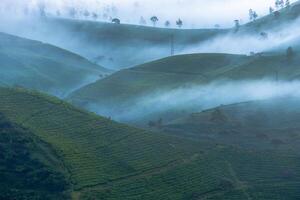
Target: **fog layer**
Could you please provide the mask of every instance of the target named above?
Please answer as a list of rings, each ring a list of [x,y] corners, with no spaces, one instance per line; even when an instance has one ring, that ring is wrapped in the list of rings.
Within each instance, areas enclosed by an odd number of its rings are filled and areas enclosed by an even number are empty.
[[[204,27],[212,27],[216,24],[219,24],[223,27],[228,27],[232,26],[233,20],[238,19],[244,22],[249,21],[248,10],[251,8],[257,12],[260,17],[267,14],[270,6],[274,7],[274,0],[238,0],[240,1],[232,0],[166,0],[162,1],[142,0],[57,0],[1,0],[0,12],[10,12],[16,14],[23,12],[34,12],[43,6],[47,14],[56,15],[58,10],[61,16],[68,16],[70,9],[74,9],[83,14],[76,17],[81,18],[86,18],[93,19],[92,14],[93,13],[97,14],[97,20],[108,20],[115,17],[120,18],[123,23],[139,24],[141,15],[148,21],[152,15],[159,16],[158,26],[163,26],[165,21],[168,20],[171,22],[171,26],[175,26],[175,22],[179,17],[183,20],[185,27],[189,28]],[[84,14],[85,10],[89,12],[89,14]],[[295,0],[290,1],[295,3]]]
[[[26,2],[19,0],[11,1],[5,0],[0,6],[0,31],[9,33],[24,37],[41,41],[52,44],[76,53],[87,58],[92,61],[109,68],[116,70],[137,65],[153,60],[162,58],[171,55],[171,42],[170,33],[163,33],[156,29],[151,29],[153,37],[145,36],[146,30],[135,27],[111,27],[101,24],[92,24],[87,22],[81,21],[66,22],[62,20],[53,20],[53,17],[64,18],[69,16],[70,9],[75,8],[77,13],[73,18],[77,19],[94,20],[91,13],[104,13],[108,12],[111,16],[121,13],[126,17],[131,18],[120,23],[126,23],[133,19],[140,18],[139,13],[149,14],[151,10],[161,12],[160,16],[172,15],[175,19],[181,11],[191,18],[184,22],[192,24],[195,19],[198,25],[193,27],[199,28],[207,23],[214,25],[214,18],[219,17],[226,21],[231,28],[233,25],[233,19],[245,18],[244,22],[248,21],[248,9],[250,6],[257,10],[261,9],[263,14],[267,14],[263,10],[268,10],[268,6],[274,1],[249,1],[243,0],[238,2],[231,0],[195,1],[197,0],[177,1],[168,1],[161,3],[146,0],[142,1],[107,1],[107,2],[92,0],[88,1],[73,1],[69,0],[53,1],[43,1],[39,0]],[[288,46],[293,45],[293,41],[299,39],[299,20],[288,25],[277,24],[273,27],[269,27],[262,30],[267,33],[268,38],[262,38],[260,34],[263,31],[236,33],[231,32],[223,34],[222,30],[216,30],[217,36],[209,32],[204,36],[195,37],[195,33],[192,39],[190,32],[186,32],[186,36],[174,37],[174,54],[204,53],[223,53],[248,54],[251,52],[256,52],[268,51],[280,46],[285,50]],[[48,21],[40,17],[40,8],[44,8],[45,14],[50,17]],[[83,18],[85,10],[89,10],[89,15]],[[162,4],[169,4],[164,6],[165,9],[161,9]],[[61,11],[58,17],[55,11]],[[100,17],[95,21],[103,21]],[[193,26],[182,26],[185,28],[190,28]],[[137,10],[131,13],[132,9]],[[234,13],[235,18],[231,17]],[[107,18],[105,21],[110,22]],[[181,40],[185,37],[185,41]],[[165,22],[161,20],[158,22]]]
[[[171,118],[175,116],[167,116],[166,113],[175,113],[181,115],[185,113],[197,112],[203,110],[223,105],[242,102],[258,100],[264,100],[274,98],[286,97],[290,96],[300,98],[300,94],[299,90],[300,86],[300,81],[287,82],[283,81],[278,82],[270,80],[260,80],[258,81],[220,81],[205,85],[196,85],[184,87],[168,91],[159,91],[140,97],[138,97],[133,101],[127,104],[127,102],[119,103],[118,108],[91,104],[87,106],[89,110],[93,111],[105,116],[109,116],[116,120],[128,122],[129,121],[134,121],[151,118],[155,119],[166,116],[167,118]]]

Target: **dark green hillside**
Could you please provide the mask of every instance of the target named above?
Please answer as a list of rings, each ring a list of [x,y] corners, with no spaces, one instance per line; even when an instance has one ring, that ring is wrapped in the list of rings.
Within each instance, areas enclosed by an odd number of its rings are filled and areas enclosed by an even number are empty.
[[[62,49],[50,45],[35,41],[25,39],[2,33],[0,33],[0,75],[1,83],[12,86],[19,86],[44,91],[59,96],[63,96],[76,89],[86,84],[93,82],[109,72],[109,71],[97,65],[91,63],[85,59],[77,55]]]
[[[248,147],[258,149],[268,149],[279,148],[297,151],[299,150],[299,142],[300,136],[298,133],[300,126],[298,122],[300,118],[300,105],[297,98],[290,97],[290,98],[275,99],[242,103],[219,107],[201,112],[192,114],[188,117],[176,120],[166,126],[164,130],[184,136],[201,139],[202,137],[237,145],[244,147]]]
[[[63,171],[61,171],[61,163],[52,152],[52,150],[29,131],[22,128],[17,125],[12,123],[6,119],[0,113],[0,199],[7,200],[20,200],[24,199],[41,200],[68,199],[68,197],[64,191],[68,189],[68,183]]]
[[[70,169],[72,182],[76,190],[80,190],[92,186],[104,186],[111,182],[124,180],[131,177],[135,178],[142,177],[147,174],[158,173],[161,168],[168,169],[184,158],[190,151],[184,151],[185,145],[180,145],[180,141],[175,139],[169,138],[163,135],[150,134],[150,133],[118,124],[107,119],[98,117],[76,109],[69,105],[59,100],[46,97],[34,93],[26,92],[22,90],[6,89],[2,88],[0,92],[0,111],[7,115],[9,119],[27,128],[33,132],[44,141],[51,144],[63,157],[67,168]],[[175,149],[171,146],[179,146]]]
[[[94,115],[77,109],[68,104],[54,98],[18,89],[10,89],[0,88],[0,112],[5,114],[9,120],[21,125],[54,148],[64,161],[64,165],[70,172],[70,182],[75,190],[72,194],[72,199],[103,199],[107,200],[126,199],[144,199],[148,200],[161,199],[179,200],[204,199],[296,199],[300,196],[299,189],[300,161],[297,152],[278,149],[253,151],[248,149],[231,147],[209,139],[204,139],[200,141],[179,138],[160,133],[152,133],[129,127]]]

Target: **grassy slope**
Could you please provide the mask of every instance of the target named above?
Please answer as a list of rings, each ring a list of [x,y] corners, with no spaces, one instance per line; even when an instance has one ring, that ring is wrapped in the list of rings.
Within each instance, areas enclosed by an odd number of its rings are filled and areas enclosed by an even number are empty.
[[[94,59],[104,66],[116,67],[120,69],[127,67],[133,66],[170,55],[170,47],[171,35],[174,35],[175,52],[179,52],[189,46],[206,41],[217,36],[221,36],[232,32],[232,29],[169,29],[148,27],[124,24],[118,25],[114,24],[74,20],[67,20],[56,19],[52,20],[48,20],[49,24],[57,26],[66,32],[70,31],[77,34],[72,39],[80,38],[80,45],[83,40],[85,45],[84,50],[76,47],[69,47],[73,50],[92,59]],[[276,18],[272,15],[265,16],[253,22],[248,23],[242,26],[238,34],[245,34],[254,33],[258,35],[263,31],[268,32],[272,29],[281,27],[281,25],[287,24],[298,18],[300,7],[299,3],[294,3],[291,7],[280,10],[280,17]]]
[[[241,32],[246,33],[256,32],[258,33],[264,31],[268,32],[271,29],[278,29],[282,28],[281,25],[287,25],[290,23],[292,23],[300,17],[300,4],[298,0],[297,2],[292,4],[290,8],[284,8],[279,11],[280,13],[279,17],[275,17],[274,14],[264,16],[255,21],[248,23],[241,27]]]
[[[104,185],[113,180],[117,180],[123,177],[139,174],[167,165],[181,158],[183,155],[178,148],[178,158],[172,157],[175,152],[170,143],[175,145],[180,141],[172,140],[162,135],[155,135],[119,124],[113,122],[107,119],[101,118],[76,109],[67,104],[56,99],[51,99],[38,95],[27,92],[10,89],[1,89],[1,106],[0,110],[12,120],[31,130],[42,139],[52,145],[64,156],[66,163],[72,174],[72,179],[77,189],[92,185]]]
[[[237,67],[240,62],[246,62],[251,59],[246,56],[219,54],[194,54],[192,55],[183,55],[166,58],[148,63],[132,68],[120,71],[102,80],[100,80],[81,89],[71,94],[70,99],[77,101],[87,101],[99,103],[105,102],[105,103],[122,100],[125,101],[129,99],[138,97],[155,91],[156,90],[166,90],[189,84],[206,82],[214,77],[214,71],[222,69],[233,69]],[[94,95],[90,95],[92,92]]]
[[[225,34],[232,33],[232,29],[169,29],[148,27],[124,24],[119,25],[115,24],[89,21],[54,18],[49,18],[34,22],[34,24],[26,24],[25,28],[23,23],[19,26],[21,30],[11,31],[17,34],[21,33],[30,38],[33,34],[39,40],[48,42],[77,53],[104,66],[116,69],[122,69],[161,58],[166,57],[170,55],[171,41],[171,36],[174,35],[175,53],[177,53],[189,46],[202,42],[217,36],[221,36]],[[259,37],[260,32],[264,31],[267,32],[271,29],[278,27],[282,24],[288,23],[299,17],[299,5],[295,4],[291,8],[281,10],[281,16],[275,20],[273,15],[262,17],[255,21],[242,26],[240,33],[255,33]]]
[[[118,72],[108,77],[80,89],[71,94],[67,99],[74,104],[100,113],[104,115],[109,114],[114,118],[119,119],[117,115],[125,113],[144,96],[162,94],[174,89],[196,85],[212,83],[221,80],[253,80],[268,79],[275,80],[277,76],[281,80],[293,80],[299,78],[300,71],[300,67],[298,63],[300,57],[296,56],[290,61],[283,55],[244,56],[240,55],[212,54],[195,54],[191,55],[184,55],[166,58],[129,69]],[[164,113],[157,113],[151,116],[146,115],[145,119],[139,119],[138,123],[147,121],[150,119],[157,119],[161,117],[168,119],[170,114]]]
[[[118,72],[107,78],[94,83],[80,89],[71,94],[68,98],[75,104],[91,109],[102,107],[111,107],[109,111],[105,110],[102,114],[110,113],[110,111],[125,112],[127,107],[134,104],[136,99],[146,95],[162,92],[179,87],[183,87],[189,84],[199,84],[206,83],[221,79],[243,80],[246,79],[259,79],[266,78],[275,79],[277,75],[279,79],[286,79],[290,80],[299,77],[299,64],[298,66],[299,55],[295,57],[293,61],[288,62],[284,54],[286,48],[291,44],[284,44],[279,52],[265,54],[262,56],[257,56],[249,57],[236,55],[214,54],[205,54],[183,55],[171,57],[147,63],[142,65]],[[272,15],[265,16],[253,22],[243,25],[237,34],[247,34],[255,32],[257,34],[263,31],[267,32],[271,29],[277,28],[280,29],[284,25],[292,22],[299,17],[300,4],[295,2],[291,7],[280,10],[280,15],[277,19]],[[126,33],[128,27],[124,24],[121,29]],[[149,27],[149,33],[143,33],[147,38],[151,32]],[[116,33],[112,35],[119,35],[122,40],[122,35]],[[223,30],[222,34],[229,31]],[[155,41],[155,33],[152,40]],[[298,44],[294,42],[293,47]],[[182,30],[183,33],[189,30]],[[171,30],[165,30],[166,32]]]
[[[155,43],[153,44],[169,43],[170,36],[173,35],[179,41],[187,43],[192,43],[204,39],[210,35],[213,35],[223,31],[222,29],[218,31],[217,29],[179,29],[157,28],[143,26],[124,24],[116,24],[100,22],[87,21],[81,20],[59,19],[49,19],[49,22],[61,24],[64,26],[69,26],[73,31],[78,30],[83,31],[81,32],[91,36],[91,40],[95,42],[99,42],[99,40],[107,39],[113,41],[124,43],[129,43],[134,40],[142,40]]]
[[[1,66],[0,73],[1,83],[8,85],[16,85],[35,89],[51,93],[57,95],[65,95],[81,86],[99,78],[100,75],[108,73],[108,70],[96,65],[77,55],[62,49],[50,45],[35,41],[25,39],[2,33],[0,33],[0,56]]]
[[[297,155],[276,150],[270,151],[256,151],[226,146],[205,140],[199,141],[192,141],[169,136],[159,133],[151,133],[128,127],[77,109],[57,99],[18,89],[10,89],[0,88],[0,112],[4,113],[10,120],[25,127],[44,141],[52,145],[63,159],[71,174],[71,180],[76,191],[73,197],[83,199],[179,199],[277,199],[294,199],[299,197],[299,168],[300,164]],[[285,172],[291,171],[293,175],[286,177]]]
[[[294,25],[294,28],[297,28],[297,24],[299,23],[300,11],[300,1],[297,1],[290,6],[292,7],[281,9],[280,11],[280,15],[277,17],[274,16],[274,14],[265,16],[260,18],[257,20],[246,24],[242,26],[239,33],[242,34],[253,33],[258,35],[262,32],[264,32],[268,33],[272,30],[273,32],[286,30],[289,31],[289,25]],[[280,45],[271,50],[272,51],[281,51],[286,49],[290,46],[292,46],[295,50],[300,51],[300,38],[298,37],[295,38]],[[294,29],[294,33],[298,32]],[[295,36],[297,36],[296,33]]]
[[[195,44],[222,33],[227,32],[227,30],[209,29],[190,30],[178,29],[168,29],[122,24],[119,25],[115,24],[89,21],[53,18],[49,18],[37,23],[40,25],[29,25],[33,26],[29,32],[35,31],[35,35],[41,38],[41,40],[56,44],[59,46],[77,53],[97,62],[104,66],[119,69],[133,66],[170,55],[171,51],[171,38],[174,37],[175,48],[175,52],[179,52],[180,50],[188,45]],[[47,38],[43,37],[47,32],[52,31],[53,27],[60,31],[54,33]],[[70,40],[72,42],[66,43],[57,43],[58,39],[60,41]],[[39,29],[34,29],[38,26],[44,27],[45,32]]]
[[[241,103],[224,106],[192,114],[188,117],[176,120],[165,126],[165,130],[182,136],[184,135],[195,138],[208,137],[212,138],[214,140],[220,141],[244,147],[248,147],[258,149],[267,149],[278,148],[287,149],[291,151],[299,151],[299,143],[300,135],[297,133],[300,127],[298,122],[300,117],[298,109],[299,110],[300,105],[297,98],[292,98],[287,98]],[[273,143],[277,141],[275,145]]]
[[[245,63],[238,67],[231,69],[227,71],[224,71],[218,74],[217,78],[221,78],[223,77],[228,78],[234,80],[255,80],[260,79],[267,78],[275,80],[278,75],[278,79],[285,80],[291,80],[298,79],[300,71],[300,67],[299,63],[300,57],[297,53],[291,60],[287,59],[286,55],[273,55],[259,56],[247,63]]]

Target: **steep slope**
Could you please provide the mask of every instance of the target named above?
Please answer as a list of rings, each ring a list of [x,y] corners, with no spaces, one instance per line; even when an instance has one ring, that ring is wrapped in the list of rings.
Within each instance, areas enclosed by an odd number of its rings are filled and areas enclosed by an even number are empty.
[[[76,109],[60,100],[48,98],[34,93],[26,92],[21,90],[7,89],[1,88],[1,111],[11,119],[31,130],[44,140],[49,142],[66,156],[66,161],[75,174],[73,174],[73,178],[77,187],[81,187],[93,184],[103,184],[107,181],[119,177],[125,173],[135,173],[168,163],[173,157],[165,160],[155,159],[150,161],[147,156],[139,157],[138,151],[145,147],[141,142],[148,143],[154,148],[146,154],[153,155],[161,148],[165,148],[165,152],[160,155],[172,153],[171,149],[168,144],[164,142],[166,138],[162,136],[151,135],[146,132],[119,124],[107,119],[98,117]],[[125,152],[123,148],[127,149]],[[92,170],[93,166],[95,171]]]
[[[0,33],[0,74],[1,84],[19,86],[44,91],[59,96],[63,96],[76,89],[84,85],[92,82],[109,73],[109,70],[91,63],[85,59],[77,55],[62,49],[50,45],[35,41],[25,39],[2,33]]]
[[[0,199],[12,200],[31,199],[38,200],[47,199],[45,200],[60,199],[69,199],[67,193],[63,191],[68,190],[67,174],[64,170],[61,161],[56,156],[51,148],[41,141],[29,131],[9,121],[0,113],[0,161],[1,165],[0,170]]]
[[[246,199],[297,199],[299,195],[299,169],[300,163],[297,153],[273,149],[272,151],[254,151],[246,149],[231,147],[207,140],[195,141],[170,136],[160,133],[152,133],[129,127],[79,110],[57,99],[19,89],[0,88],[0,112],[5,114],[9,120],[21,125],[26,128],[38,137],[52,146],[63,160],[71,175],[70,179],[74,189],[72,198],[77,199],[160,199]]]

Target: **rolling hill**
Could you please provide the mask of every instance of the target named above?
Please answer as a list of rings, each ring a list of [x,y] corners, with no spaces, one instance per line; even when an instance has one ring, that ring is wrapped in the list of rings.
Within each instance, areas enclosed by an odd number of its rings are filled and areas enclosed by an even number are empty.
[[[65,170],[69,173],[68,180],[73,199],[161,199],[249,199],[296,199],[300,196],[299,189],[300,165],[298,152],[284,150],[274,148],[270,150],[255,150],[226,145],[219,142],[203,139],[198,141],[175,137],[162,133],[153,133],[129,127],[75,108],[68,104],[55,98],[21,89],[0,88],[0,112],[12,123],[22,127],[32,134],[31,138],[35,137],[42,141],[54,150],[55,154],[63,163]],[[20,134],[14,133],[16,138],[25,137]]]
[[[39,90],[58,96],[64,96],[86,84],[90,83],[102,77],[111,71],[94,64],[83,58],[75,54],[51,45],[14,36],[3,33],[0,33],[0,73],[1,85],[14,86],[19,86]]]
[[[299,3],[295,3],[289,8],[281,9],[279,17],[275,17],[274,14],[262,17],[252,22],[241,25],[239,32],[235,33],[232,28],[224,29],[173,29],[149,27],[124,24],[115,24],[92,21],[70,19],[54,18],[50,17],[41,19],[32,19],[16,22],[17,29],[10,28],[0,25],[0,30],[4,30],[13,34],[19,35],[24,37],[46,42],[60,47],[76,53],[103,66],[116,70],[134,66],[171,55],[172,43],[174,48],[175,54],[198,52],[197,47],[203,43],[212,39],[229,36],[235,38],[239,36],[250,35],[260,38],[260,33],[265,32],[267,33],[282,30],[286,25],[294,22],[299,16],[300,11]],[[205,48],[201,52],[206,53]],[[190,47],[195,50],[190,50]]]
[[[105,101],[106,97],[108,102],[115,100],[119,101],[123,99],[125,102],[127,98],[132,98],[160,89],[171,89],[190,83],[198,82],[199,83],[204,82],[214,76],[214,71],[222,67],[231,69],[236,67],[239,62],[244,62],[251,60],[246,56],[219,54],[196,54],[192,55],[183,55],[170,57],[144,64],[131,68],[119,71],[104,79],[100,80],[77,91],[73,94],[71,94],[71,98],[78,99],[97,101]],[[94,97],[88,97],[91,92],[95,93]],[[114,91],[110,89],[114,87]]]
[[[225,82],[255,80],[267,79],[272,80],[293,80],[298,79],[300,72],[300,67],[298,63],[299,57],[296,53],[290,61],[285,55],[279,54],[262,54],[250,56],[223,54],[193,54],[191,55],[183,55],[171,57],[144,64],[136,67],[120,71],[110,76],[82,88],[71,94],[67,99],[74,104],[104,115],[113,117],[115,119],[128,122],[133,122],[138,121],[144,123],[152,119],[164,118],[168,119],[171,115],[173,119],[177,114],[182,115],[181,111],[190,112],[194,112],[193,108],[188,107],[191,102],[186,102],[186,106],[176,107],[160,110],[160,105],[161,101],[179,90],[183,90],[199,86],[203,86],[220,82]],[[176,96],[180,99],[172,99],[170,104],[177,101],[185,97]],[[134,112],[138,112],[135,117]]]
[[[169,55],[173,44],[176,52],[212,38],[229,34],[235,37],[245,34],[257,34],[281,25],[294,22],[300,12],[300,7],[297,3],[280,11],[278,16],[270,15],[240,27],[236,33],[231,29],[184,30],[155,28],[122,24],[114,24],[44,17],[32,23],[18,26],[20,34],[51,43],[65,49],[40,42],[18,37],[0,32],[0,199],[11,200],[60,200],[64,199],[81,200],[201,200],[249,200],[256,199],[289,200],[300,199],[300,132],[300,108],[298,87],[292,87],[291,96],[226,105],[203,110],[201,99],[210,103],[242,92],[235,88],[227,91],[226,84],[239,85],[245,82],[268,80],[277,85],[299,83],[300,73],[298,39],[293,44],[294,50],[286,51],[291,41],[272,51],[249,55],[210,53],[177,55],[145,63],[144,62]],[[93,63],[89,60],[122,70],[107,76],[111,71]],[[149,128],[144,130],[114,121],[114,119]],[[254,90],[261,89],[255,84]],[[75,54],[63,49],[72,50]],[[84,108],[95,113],[78,108]]]
[[[87,58],[104,66],[116,70],[133,66],[153,60],[165,57],[171,55],[171,43],[174,42],[174,50],[176,54],[188,45],[197,43],[227,31],[214,29],[194,30],[168,29],[140,26],[124,24],[116,24],[79,20],[69,19],[53,18],[49,17],[41,20],[35,20],[35,23],[29,22],[21,22],[20,27],[23,31],[10,30],[12,33],[50,43],[65,49],[69,50]],[[52,32],[54,29],[59,31]]]

